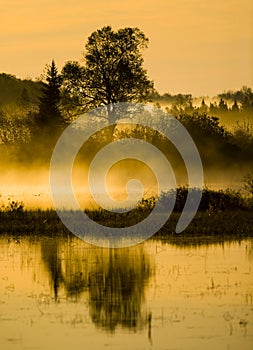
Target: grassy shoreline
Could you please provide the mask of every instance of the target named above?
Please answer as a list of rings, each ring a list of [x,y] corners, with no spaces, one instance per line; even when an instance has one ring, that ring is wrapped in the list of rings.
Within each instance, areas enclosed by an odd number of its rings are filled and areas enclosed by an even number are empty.
[[[220,237],[221,239],[232,237],[240,239],[248,237],[253,237],[253,210],[239,210],[217,210],[199,211],[190,224],[182,233],[175,233],[175,228],[181,213],[177,212],[173,212],[167,222],[153,237],[155,238],[162,239],[170,237],[172,240],[186,237]],[[41,210],[26,210],[0,211],[0,235],[19,236],[35,236],[37,235],[55,237],[65,237],[72,235],[63,224],[54,210]],[[150,211],[145,211],[137,209],[131,214],[125,214],[122,220],[115,226],[115,214],[109,215],[108,212],[97,210],[89,211],[88,215],[94,220],[106,226],[114,227],[116,226],[121,227],[133,225],[136,220],[148,215]]]
[[[184,207],[187,198],[187,194],[191,191],[200,191],[197,189],[189,189],[185,187],[181,187],[176,190],[176,200],[173,211],[166,224],[151,238],[170,241],[183,241],[191,239],[197,241],[201,237],[202,240],[228,240],[235,239],[239,240],[253,236],[253,196],[244,197],[241,193],[230,190],[225,190],[215,191],[207,189],[203,190],[199,209],[189,226],[182,233],[175,233],[176,226]],[[56,211],[52,209],[45,210],[37,209],[32,210],[25,209],[23,203],[11,201],[7,207],[3,207],[0,211],[0,235],[19,236],[27,236],[68,237],[73,235],[64,225],[61,221]],[[133,226],[140,222],[150,214],[156,203],[156,198],[152,197],[153,198],[143,199],[136,208],[131,211],[123,213],[115,213],[101,209],[86,209],[85,212],[91,220],[108,227],[128,227]],[[165,193],[158,199],[161,206],[161,210],[167,210],[171,205],[171,193]],[[67,215],[74,213],[70,211]]]

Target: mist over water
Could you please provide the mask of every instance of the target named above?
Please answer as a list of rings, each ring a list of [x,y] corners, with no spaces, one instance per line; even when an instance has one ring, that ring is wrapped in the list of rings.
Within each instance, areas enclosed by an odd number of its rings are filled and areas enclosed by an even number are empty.
[[[24,203],[25,208],[39,208],[44,209],[53,207],[50,193],[49,178],[50,161],[56,141],[60,134],[52,140],[48,133],[29,144],[14,148],[9,146],[2,148],[0,167],[0,205],[7,205],[11,201],[18,201]],[[197,146],[203,164],[204,176],[204,184],[207,188],[216,190],[229,188],[240,191],[243,187],[243,177],[251,171],[252,164],[249,152],[237,148],[221,133],[222,129],[214,120],[200,117],[196,126],[195,121],[188,116],[183,122],[189,121],[190,134]],[[187,186],[189,182],[186,166],[176,147],[162,136],[157,134],[154,130],[141,126],[131,127],[127,124],[123,127],[118,125],[114,130],[102,129],[86,142],[81,148],[76,158],[72,171],[72,186],[76,197],[82,208],[97,208],[97,204],[90,192],[88,181],[88,172],[92,161],[98,152],[110,142],[130,137],[137,138],[141,137],[162,152],[169,162],[174,172],[177,186]],[[105,179],[109,196],[120,203],[127,199],[127,183],[132,180],[138,180],[143,186],[143,197],[146,198],[157,195],[158,185],[155,175],[148,165],[143,162],[127,158],[117,162],[109,169]],[[151,124],[158,125],[163,122],[164,112],[158,110],[159,119],[156,115],[151,115]],[[95,199],[101,195],[102,189],[95,183]],[[162,175],[162,182],[166,183],[169,174]],[[157,161],[152,156],[147,155],[147,161]],[[174,125],[166,124],[165,127],[169,128]],[[101,176],[98,168],[96,176]],[[134,186],[131,191],[135,192]],[[167,119],[169,114],[165,114]]]
[[[10,166],[2,167],[0,177],[0,205],[7,205],[11,201],[16,201],[23,202],[27,209],[34,208],[40,208],[42,209],[53,208],[53,204],[51,199],[49,181],[49,169],[45,167],[29,166],[25,167],[17,163]],[[125,200],[127,196],[126,187],[127,182],[132,179],[137,179],[142,183],[143,187],[144,198],[146,198],[157,195],[157,182],[155,177],[151,170],[145,165],[129,160],[116,164],[109,172],[107,178],[107,186],[109,194],[114,200],[120,201]],[[235,170],[235,166],[225,172],[216,170],[208,170],[204,172],[205,186],[214,190],[230,188],[235,190],[239,190],[243,188],[243,174],[248,172],[248,168]],[[82,208],[96,208],[97,206],[90,193],[87,178],[87,167],[79,165],[73,169],[73,186],[75,195]],[[184,172],[177,171],[177,185],[182,186],[187,185],[187,179]],[[99,187],[95,194],[95,198],[99,197],[100,192]]]

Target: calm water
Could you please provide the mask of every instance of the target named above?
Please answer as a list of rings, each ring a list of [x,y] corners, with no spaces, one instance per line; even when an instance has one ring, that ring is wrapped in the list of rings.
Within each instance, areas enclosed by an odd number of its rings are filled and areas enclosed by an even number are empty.
[[[226,243],[219,245],[180,246],[151,241],[134,247],[117,250],[108,250],[88,245],[78,239],[22,238],[20,241],[5,237],[0,239],[0,346],[2,350],[15,349],[165,349],[253,349],[253,240],[246,240],[240,243]]]

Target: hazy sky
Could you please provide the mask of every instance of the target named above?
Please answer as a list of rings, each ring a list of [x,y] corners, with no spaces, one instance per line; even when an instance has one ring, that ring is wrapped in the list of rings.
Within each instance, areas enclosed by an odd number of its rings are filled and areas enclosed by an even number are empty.
[[[159,92],[184,93],[191,93],[195,95],[213,95],[226,89],[239,89],[243,85],[253,86],[253,4],[252,0],[139,0],[130,0],[126,1],[112,0],[0,0],[0,72],[12,73],[21,78],[32,77],[38,77],[43,72],[44,66],[54,58],[60,69],[67,60],[80,60],[87,38],[93,31],[106,25],[111,25],[115,29],[128,26],[138,26],[147,36],[150,40],[149,47],[144,54],[146,67],[150,77],[155,81],[155,85]]]

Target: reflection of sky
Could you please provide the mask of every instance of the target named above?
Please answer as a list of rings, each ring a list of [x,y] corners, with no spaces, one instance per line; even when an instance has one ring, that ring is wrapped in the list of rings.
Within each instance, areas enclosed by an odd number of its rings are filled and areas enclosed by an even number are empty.
[[[164,349],[169,342],[171,348],[204,349],[213,349],[215,344],[220,349],[227,347],[249,349],[252,344],[252,288],[252,279],[251,272],[253,267],[251,258],[252,240],[243,241],[239,243],[225,243],[221,245],[177,246],[169,244],[163,244],[158,241],[146,242],[143,246],[128,248],[128,252],[116,249],[114,259],[114,278],[116,282],[119,271],[132,271],[129,276],[139,276],[143,273],[140,267],[143,260],[152,261],[153,271],[145,285],[145,298],[142,302],[143,317],[152,313],[151,332],[148,337],[148,329],[141,329],[134,333],[119,326],[113,336],[95,327],[91,320],[88,284],[84,284],[79,298],[68,296],[63,284],[59,285],[58,302],[55,301],[48,268],[41,258],[41,241],[32,242],[21,238],[20,243],[1,238],[0,243],[0,310],[1,332],[0,345],[2,349],[25,347],[32,347],[40,349],[51,349],[56,346],[62,349],[69,349],[71,343],[80,350],[88,340],[94,350],[103,348],[104,344],[108,344],[107,348],[134,349],[150,348],[150,340],[156,349]],[[94,284],[94,291],[99,291],[100,284],[96,287],[96,278],[101,279],[100,272],[106,273],[110,264],[110,251],[87,245],[75,238],[71,241],[57,240],[59,266],[61,266],[63,278],[69,277],[71,282],[75,276],[80,276],[79,281],[90,273]],[[44,239],[44,254],[48,252],[53,239]],[[129,265],[124,259],[130,254]],[[51,264],[56,260],[49,256]],[[88,272],[84,269],[88,266]]]
[[[251,292],[252,280],[250,272],[253,267],[252,250],[252,240],[247,240],[240,243],[229,243],[192,246],[177,246],[169,244],[162,244],[157,241],[145,243],[145,254],[155,260],[155,282],[150,280],[148,299],[157,287],[156,296],[165,300],[172,298],[177,300],[188,295],[192,297],[202,296],[215,302],[215,293],[211,293],[213,288],[220,294],[220,298],[228,298],[231,302],[239,297],[244,292]],[[3,287],[9,285],[13,282],[16,291],[27,293],[31,288],[37,293],[44,288],[48,291],[47,282],[48,276],[47,271],[41,264],[40,241],[34,244],[21,238],[21,244],[16,244],[13,239],[8,245],[6,239],[0,238],[1,261],[6,263],[1,265],[1,277],[4,282],[1,286],[1,294]],[[81,241],[74,237],[70,243],[59,240],[59,256],[64,272],[68,265],[69,259],[73,259],[73,263],[77,267],[85,266],[88,258],[91,269],[95,268],[95,262],[99,257],[105,259],[107,265],[110,249],[106,255],[107,249],[95,247]],[[120,250],[118,250],[119,260],[126,259],[127,255],[125,249],[138,255],[138,249],[134,247]],[[45,248],[47,243],[45,238]],[[73,270],[77,269],[73,265]]]

